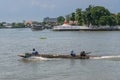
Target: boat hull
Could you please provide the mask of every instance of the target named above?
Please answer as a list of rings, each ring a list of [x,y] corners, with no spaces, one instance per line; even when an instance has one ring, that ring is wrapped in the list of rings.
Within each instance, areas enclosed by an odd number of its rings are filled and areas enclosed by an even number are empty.
[[[40,25],[34,26],[36,25],[32,26],[31,28],[33,31],[42,30],[44,29],[44,26]]]
[[[47,58],[58,58],[71,59],[89,59],[91,57],[89,56],[82,56],[78,55],[74,56],[68,55],[54,54],[43,54],[33,55],[29,53],[29,55],[27,57],[25,54],[19,55],[17,55],[24,58],[28,58],[32,56],[42,57]]]

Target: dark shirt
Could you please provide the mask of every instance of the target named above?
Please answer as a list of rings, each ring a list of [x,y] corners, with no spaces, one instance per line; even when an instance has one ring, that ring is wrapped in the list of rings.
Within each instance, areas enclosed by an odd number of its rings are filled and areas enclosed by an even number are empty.
[[[80,56],[84,56],[85,58],[86,54],[83,50],[80,54]]]
[[[34,55],[38,55],[38,52],[37,51],[33,51],[32,54]]]
[[[74,57],[77,55],[73,52],[75,51],[71,51],[71,56]]]

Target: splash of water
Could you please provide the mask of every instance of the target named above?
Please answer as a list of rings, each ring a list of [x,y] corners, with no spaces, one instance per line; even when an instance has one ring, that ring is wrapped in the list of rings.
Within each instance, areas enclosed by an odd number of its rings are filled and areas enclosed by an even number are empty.
[[[42,57],[33,56],[28,59],[30,60],[38,60],[45,61],[50,60],[50,59]]]
[[[89,58],[91,59],[119,59],[120,61],[120,55],[114,55],[110,56],[106,56],[94,57]]]

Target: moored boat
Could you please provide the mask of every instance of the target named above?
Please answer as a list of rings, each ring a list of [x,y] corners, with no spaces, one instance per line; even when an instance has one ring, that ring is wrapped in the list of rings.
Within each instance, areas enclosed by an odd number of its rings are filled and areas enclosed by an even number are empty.
[[[44,28],[44,26],[40,25],[34,25],[30,28],[33,30],[43,30]]]

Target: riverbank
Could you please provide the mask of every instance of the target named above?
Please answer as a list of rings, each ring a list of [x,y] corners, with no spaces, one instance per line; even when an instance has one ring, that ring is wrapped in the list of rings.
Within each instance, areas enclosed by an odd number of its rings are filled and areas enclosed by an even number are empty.
[[[62,27],[60,26],[56,26],[52,28],[53,31],[120,31],[120,26],[109,27],[109,26],[93,27],[91,25],[90,27],[84,26],[74,26],[64,27],[66,26]],[[30,27],[21,28],[23,27],[19,28],[21,27],[17,28],[0,28],[1,29],[25,29]],[[37,30],[36,28],[35,32]],[[51,29],[47,29],[50,30],[51,30]],[[31,30],[32,30],[32,29],[31,28]],[[39,29],[38,28],[38,30],[39,30]],[[44,29],[43,28],[43,30],[44,30]]]
[[[98,27],[94,26],[86,27],[88,26],[54,26],[53,29],[53,31],[120,31],[120,26],[102,26]]]

